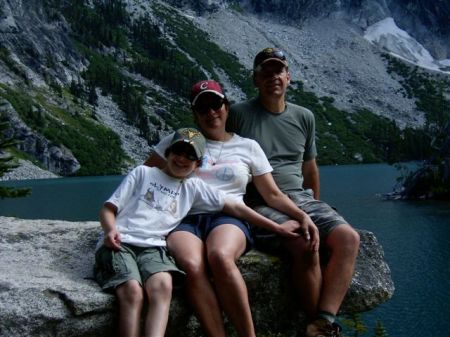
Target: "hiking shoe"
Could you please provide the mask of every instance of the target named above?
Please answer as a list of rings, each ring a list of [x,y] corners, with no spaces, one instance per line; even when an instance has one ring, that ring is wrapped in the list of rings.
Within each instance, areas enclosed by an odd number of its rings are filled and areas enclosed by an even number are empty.
[[[314,321],[307,325],[306,332],[306,337],[341,337],[340,331],[342,330],[340,326],[335,323],[331,323],[325,319],[320,318]]]

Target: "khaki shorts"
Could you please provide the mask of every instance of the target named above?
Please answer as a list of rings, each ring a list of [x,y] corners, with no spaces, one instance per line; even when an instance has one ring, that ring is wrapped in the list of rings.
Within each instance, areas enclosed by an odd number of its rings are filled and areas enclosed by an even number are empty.
[[[185,273],[177,268],[172,257],[169,256],[166,247],[139,247],[122,243],[120,251],[115,251],[103,245],[97,251],[95,255],[94,276],[97,281],[103,290],[111,292],[118,286],[130,280],[137,280],[142,286],[149,277],[159,272],[171,272],[174,286],[179,286],[183,283]]]

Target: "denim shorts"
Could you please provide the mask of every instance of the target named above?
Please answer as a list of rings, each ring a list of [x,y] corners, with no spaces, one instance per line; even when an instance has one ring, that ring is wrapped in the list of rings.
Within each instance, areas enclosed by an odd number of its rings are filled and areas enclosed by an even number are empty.
[[[205,241],[211,231],[218,226],[226,224],[232,224],[242,230],[246,238],[246,248],[245,253],[249,251],[253,246],[253,239],[249,224],[238,219],[227,215],[223,213],[205,213],[203,214],[187,215],[176,228],[171,232],[184,231],[192,233],[203,241]]]
[[[159,272],[170,272],[172,276],[174,287],[181,285],[184,281],[184,272],[177,268],[173,259],[168,254],[166,247],[139,247],[122,242],[120,251],[113,250],[103,245],[98,249],[95,255],[94,276],[97,281],[103,290],[110,292],[114,291],[116,287],[130,280],[137,280],[142,286],[149,277]]]
[[[291,200],[301,209],[308,214],[318,228],[321,241],[335,228],[339,225],[348,223],[335,209],[323,201],[314,199],[312,190],[308,190],[286,193]],[[256,228],[252,228],[255,240],[255,244],[256,248],[266,251],[279,251],[281,244],[281,240],[276,238],[277,235],[264,229]],[[253,208],[260,214],[280,224],[290,219],[290,217],[265,205],[261,205]]]

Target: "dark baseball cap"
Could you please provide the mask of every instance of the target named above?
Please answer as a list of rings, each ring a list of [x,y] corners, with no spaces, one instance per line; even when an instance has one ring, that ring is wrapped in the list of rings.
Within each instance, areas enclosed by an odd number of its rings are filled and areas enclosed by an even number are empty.
[[[262,65],[266,63],[266,62],[273,61],[282,63],[283,65],[287,67],[288,63],[285,54],[281,49],[269,47],[264,49],[257,54],[254,60],[253,69],[254,71],[258,71],[261,70]]]
[[[194,149],[197,159],[201,159],[205,152],[206,145],[206,141],[203,135],[197,129],[193,128],[181,128],[176,131],[171,141],[170,145],[166,151],[168,150],[178,143],[182,143],[190,145]]]

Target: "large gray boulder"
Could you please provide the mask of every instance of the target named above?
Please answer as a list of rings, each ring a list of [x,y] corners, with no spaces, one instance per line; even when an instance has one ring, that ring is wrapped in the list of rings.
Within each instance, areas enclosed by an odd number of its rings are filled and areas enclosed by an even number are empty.
[[[92,269],[94,249],[100,231],[99,222],[74,222],[47,220],[27,220],[5,217],[0,218],[0,336],[113,336],[116,328],[116,302],[114,296],[102,292],[92,277]],[[295,295],[290,291],[287,264],[279,258],[252,251],[240,260],[240,266],[248,287],[256,327],[261,336],[280,333],[284,336],[292,336],[305,319],[294,301]],[[342,308],[342,313],[355,313],[369,310],[391,298],[394,288],[389,269],[384,260],[382,249],[372,232],[360,231],[361,246],[354,278]],[[199,327],[181,292],[175,292],[167,335],[188,337],[201,336]]]

